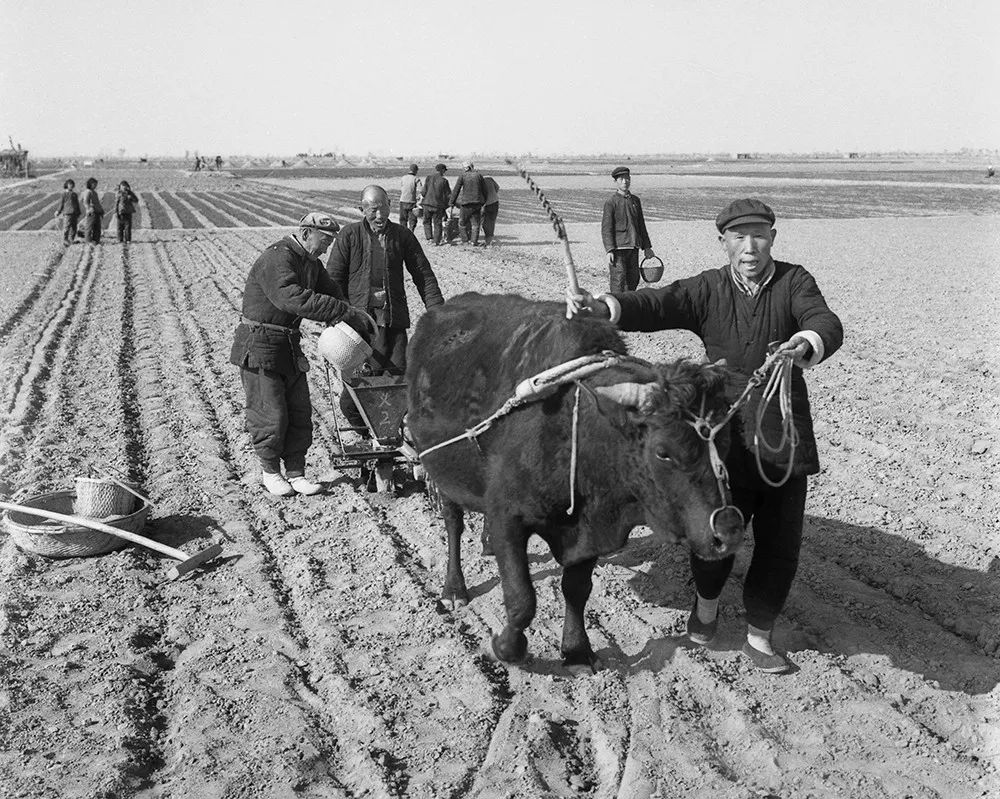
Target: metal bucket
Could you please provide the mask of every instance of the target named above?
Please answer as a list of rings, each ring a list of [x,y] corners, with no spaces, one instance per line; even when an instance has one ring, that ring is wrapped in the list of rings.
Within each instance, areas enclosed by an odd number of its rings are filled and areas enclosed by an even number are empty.
[[[339,322],[335,326],[326,328],[319,337],[318,344],[318,350],[321,356],[332,366],[345,375],[349,375],[371,355],[372,347],[349,325],[345,322]]]

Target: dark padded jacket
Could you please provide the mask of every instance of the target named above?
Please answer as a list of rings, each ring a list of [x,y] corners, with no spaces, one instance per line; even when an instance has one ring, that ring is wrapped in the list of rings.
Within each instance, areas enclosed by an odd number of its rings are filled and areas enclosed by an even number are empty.
[[[414,234],[406,228],[388,221],[385,235],[386,265],[383,287],[386,292],[386,314],[385,327],[407,329],[411,325],[403,275],[404,264],[426,308],[441,304],[444,300],[431,266]],[[371,289],[371,251],[370,238],[373,234],[367,220],[363,219],[343,227],[332,248],[327,264],[327,271],[332,281],[355,308],[368,312]]]
[[[477,170],[473,169],[464,172],[457,177],[451,193],[451,205],[482,205],[486,194],[482,175]]]
[[[62,193],[60,205],[56,215],[71,216],[79,216],[81,212],[79,198],[75,191],[67,189]]]
[[[294,238],[289,236],[268,247],[258,258],[250,269],[243,297],[242,312],[245,319],[283,329],[242,322],[236,328],[230,359],[234,365],[253,369],[262,368],[288,375],[308,369],[299,345],[299,328],[302,318],[333,324],[352,314],[351,308],[336,285],[330,279],[319,260],[310,256]]]
[[[422,205],[425,209],[438,210],[448,208],[451,189],[449,182],[442,174],[436,172],[427,177],[425,184]]]
[[[776,261],[774,276],[755,298],[746,297],[735,285],[729,265],[680,280],[663,287],[614,295],[623,307],[619,326],[622,330],[647,331],[685,328],[701,338],[710,362],[725,358],[728,366],[743,377],[732,385],[730,401],[735,400],[753,371],[765,362],[770,341],[782,343],[801,330],[813,330],[822,340],[824,361],[842,345],[843,331],[840,319],[829,309],[812,275],[801,266]],[[793,366],[791,387],[793,415],[800,442],[795,452],[794,475],[814,474],[820,470],[807,391],[802,369]],[[733,484],[756,471],[753,453],[754,415],[764,390],[760,387],[734,419],[732,443],[726,462]],[[780,414],[776,401],[769,404],[761,426],[766,441],[776,445],[780,439]],[[771,480],[781,477],[788,460],[788,446],[776,455],[760,454]]]
[[[649,249],[651,245],[644,218],[641,202],[637,196],[632,193],[627,197],[617,192],[605,202],[602,220],[602,242],[607,253],[616,249],[627,248]]]

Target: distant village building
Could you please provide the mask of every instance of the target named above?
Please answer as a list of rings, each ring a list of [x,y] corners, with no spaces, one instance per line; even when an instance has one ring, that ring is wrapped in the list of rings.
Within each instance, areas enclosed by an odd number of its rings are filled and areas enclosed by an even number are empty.
[[[736,153],[736,160],[751,160],[755,158],[754,154],[750,153]]]
[[[0,150],[0,176],[7,177],[28,177],[28,150],[17,148]]]

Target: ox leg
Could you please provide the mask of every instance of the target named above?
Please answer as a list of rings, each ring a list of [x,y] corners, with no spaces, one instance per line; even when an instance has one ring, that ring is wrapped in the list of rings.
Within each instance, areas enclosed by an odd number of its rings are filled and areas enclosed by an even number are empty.
[[[597,559],[593,558],[563,569],[561,585],[566,604],[566,609],[561,649],[564,665],[571,670],[581,667],[588,667],[594,674],[604,666],[591,647],[585,627],[584,616],[585,607],[592,590],[592,575]]]
[[[502,632],[492,637],[492,648],[497,658],[506,662],[520,662],[527,656],[527,641],[524,631],[534,618],[536,607],[535,591],[531,583],[527,555],[527,545],[528,533],[517,519],[504,519],[499,523],[495,523],[496,515],[487,513],[484,522],[490,526],[489,537],[496,556],[501,582],[507,619],[507,623]]]
[[[445,582],[441,595],[441,602],[449,611],[468,604],[469,599],[461,562],[461,540],[464,529],[464,513],[462,508],[456,503],[442,496],[442,507],[441,511],[446,527],[448,542],[448,564]]]

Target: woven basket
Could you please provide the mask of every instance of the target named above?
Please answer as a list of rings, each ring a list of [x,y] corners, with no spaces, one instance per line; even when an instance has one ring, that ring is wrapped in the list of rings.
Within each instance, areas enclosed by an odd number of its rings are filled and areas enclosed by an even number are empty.
[[[100,519],[115,515],[125,515],[131,512],[136,502],[136,497],[121,486],[109,480],[83,477],[77,477],[75,481],[76,489],[76,498],[73,505],[75,515]]]
[[[76,557],[102,554],[125,547],[129,542],[106,533],[81,526],[46,520],[16,511],[7,511],[3,519],[7,531],[17,546],[23,550],[48,557]],[[26,506],[72,515],[74,511],[75,491],[61,491],[32,497],[19,503]],[[129,495],[134,504],[125,510],[130,511],[127,515],[111,519],[101,519],[105,524],[131,532],[139,533],[146,521],[151,506]]]

